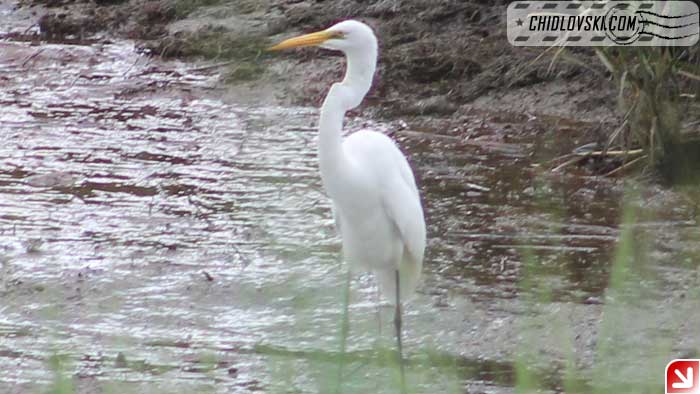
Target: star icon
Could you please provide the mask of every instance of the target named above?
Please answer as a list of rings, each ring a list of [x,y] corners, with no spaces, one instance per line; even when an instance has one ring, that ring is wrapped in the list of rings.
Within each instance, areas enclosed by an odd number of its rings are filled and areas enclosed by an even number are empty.
[[[517,27],[518,25],[519,27],[523,26],[524,21],[523,20],[519,18],[520,19],[516,20]]]

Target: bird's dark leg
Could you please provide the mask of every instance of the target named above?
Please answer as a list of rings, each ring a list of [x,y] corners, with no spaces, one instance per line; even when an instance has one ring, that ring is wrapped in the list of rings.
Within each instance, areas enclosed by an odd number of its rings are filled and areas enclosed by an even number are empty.
[[[377,344],[379,344],[380,339],[381,341],[382,332],[381,299],[379,285],[379,283],[375,281],[375,287],[376,285],[375,294],[376,308],[377,308],[376,312],[377,314]]]
[[[340,334],[340,351],[336,387],[336,393],[340,394],[342,385],[343,375],[343,370],[346,359],[346,344],[349,331],[349,313],[350,291],[351,278],[352,274],[348,270],[343,297],[343,313]]]
[[[406,393],[406,387],[403,355],[402,348],[402,317],[400,293],[400,275],[398,270],[396,270],[395,279],[396,277],[396,306],[394,319],[394,323],[396,331],[396,335],[398,351],[398,355],[400,372],[400,385],[401,393],[404,394]]]

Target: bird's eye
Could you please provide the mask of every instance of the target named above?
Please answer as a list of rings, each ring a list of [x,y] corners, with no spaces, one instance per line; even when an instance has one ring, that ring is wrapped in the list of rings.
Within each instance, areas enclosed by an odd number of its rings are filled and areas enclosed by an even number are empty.
[[[347,34],[342,31],[333,31],[331,37],[329,38],[336,39],[340,39],[345,38],[346,35]]]

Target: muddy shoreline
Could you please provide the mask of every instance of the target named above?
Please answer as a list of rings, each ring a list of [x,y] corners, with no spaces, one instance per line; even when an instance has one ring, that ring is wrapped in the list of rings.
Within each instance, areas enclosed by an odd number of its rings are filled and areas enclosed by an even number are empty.
[[[99,1],[25,0],[19,4],[37,15],[38,39],[60,42],[64,40],[114,36],[137,40],[141,48],[155,56],[221,63],[222,80],[235,98],[296,105],[318,105],[325,94],[328,85],[342,75],[342,59],[335,54],[313,49],[282,54],[268,54],[262,50],[272,42],[298,33],[318,30],[346,17],[358,18],[373,26],[380,38],[380,63],[373,88],[358,112],[387,120],[420,118],[419,125],[433,120],[458,128],[462,115],[475,110],[511,112],[515,114],[551,115],[613,127],[619,119],[615,111],[614,93],[605,70],[588,50],[578,50],[555,60],[535,48],[514,48],[507,43],[504,24],[506,1],[463,1],[384,0],[367,3],[356,1],[346,2],[218,0],[198,1],[174,0],[129,0]],[[251,99],[247,93],[272,84],[275,89]]]

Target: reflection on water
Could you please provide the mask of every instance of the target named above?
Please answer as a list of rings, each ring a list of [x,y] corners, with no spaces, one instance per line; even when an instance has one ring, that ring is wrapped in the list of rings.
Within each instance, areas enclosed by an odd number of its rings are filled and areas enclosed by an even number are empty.
[[[316,168],[315,109],[235,106],[214,98],[217,75],[194,71],[183,63],[158,63],[137,54],[130,42],[114,42],[84,46],[0,41],[0,257],[2,264],[0,319],[0,383],[30,389],[51,381],[50,357],[68,356],[64,367],[87,393],[116,379],[135,392],[155,387],[163,391],[241,392],[272,391],[293,387],[296,392],[322,392],[323,373],[334,369],[342,274],[338,259],[339,247]],[[543,126],[531,117],[514,121],[480,113],[469,115],[470,139],[449,130],[401,131],[394,134],[418,172],[429,224],[429,241],[425,285],[408,310],[406,339],[413,383],[419,392],[438,392],[463,385],[487,392],[509,392],[514,384],[513,355],[518,345],[519,317],[528,312],[519,294],[523,250],[530,250],[556,301],[536,313],[544,319],[566,309],[577,330],[594,331],[600,315],[599,301],[607,285],[612,248],[618,237],[620,187],[610,180],[570,175],[550,175],[538,164],[537,150],[550,148],[524,131]],[[379,350],[391,345],[389,314],[382,312],[384,325],[378,328],[373,281],[363,276],[354,284],[350,346],[357,368],[351,386],[359,391],[391,392],[391,359]],[[671,229],[656,240],[686,251],[694,241],[688,210],[656,207],[665,220],[657,226]],[[547,387],[556,390],[563,384],[556,368],[541,367]],[[595,346],[590,332],[575,347],[585,349]],[[681,288],[672,273],[663,272],[667,282]],[[498,135],[510,129],[508,142]],[[583,364],[593,357],[581,354]]]

